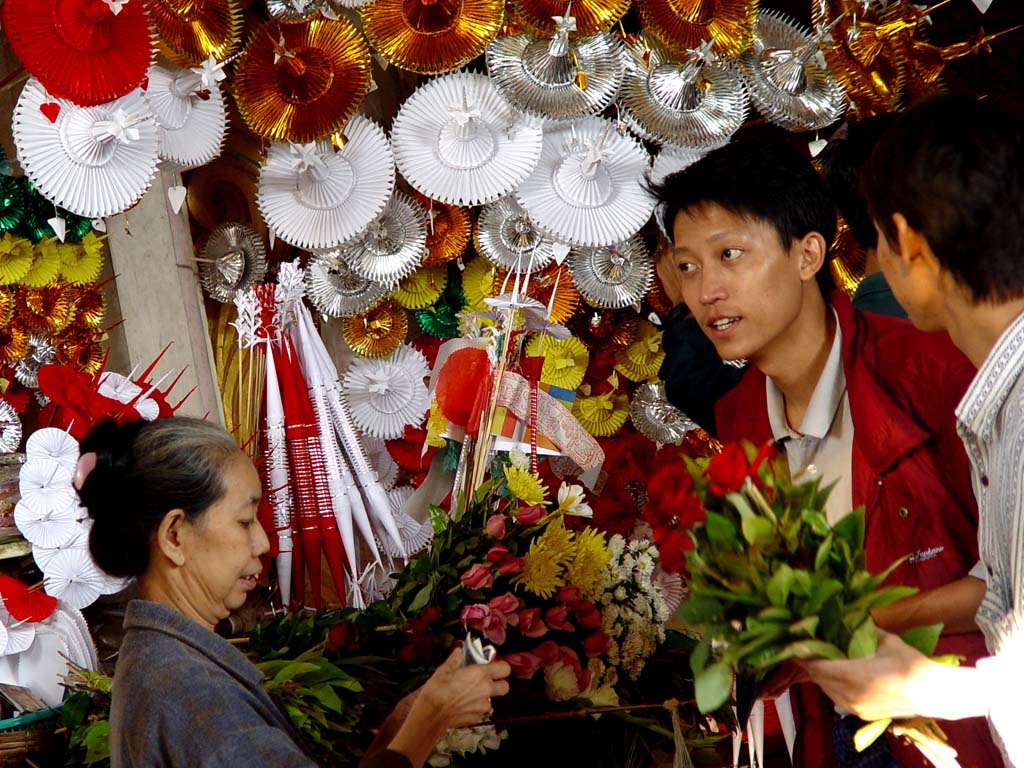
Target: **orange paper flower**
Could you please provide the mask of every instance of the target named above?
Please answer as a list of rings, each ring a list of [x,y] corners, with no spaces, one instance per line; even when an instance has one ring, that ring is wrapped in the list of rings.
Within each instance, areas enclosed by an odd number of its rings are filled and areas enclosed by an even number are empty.
[[[180,66],[192,66],[200,64],[212,56],[219,61],[225,59],[234,51],[240,40],[242,21],[242,3],[238,0],[143,0],[148,15],[160,38],[162,52],[169,59]]]
[[[435,201],[415,191],[413,195],[428,211],[427,239],[426,243],[427,253],[422,266],[434,266],[452,261],[462,255],[468,244],[471,231],[470,215],[468,209]]]
[[[651,32],[657,40],[651,40],[652,47],[664,49],[671,57],[677,57],[709,40],[714,40],[713,50],[724,57],[735,57],[745,51],[752,43],[754,22],[757,14],[758,0],[636,0],[642,27],[650,36]]]

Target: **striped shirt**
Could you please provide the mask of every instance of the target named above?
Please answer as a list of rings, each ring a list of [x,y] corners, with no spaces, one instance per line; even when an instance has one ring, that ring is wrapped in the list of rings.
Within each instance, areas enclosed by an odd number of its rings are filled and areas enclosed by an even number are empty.
[[[1024,375],[1024,313],[1002,334],[981,367],[956,411],[959,432],[972,465],[972,480],[979,507],[979,563],[970,573],[986,582],[986,593],[975,617],[993,656],[977,664],[989,682],[986,688],[991,697],[989,719],[1008,765],[1024,768],[1024,731],[1021,727],[1022,696],[1020,687],[1024,680]]]

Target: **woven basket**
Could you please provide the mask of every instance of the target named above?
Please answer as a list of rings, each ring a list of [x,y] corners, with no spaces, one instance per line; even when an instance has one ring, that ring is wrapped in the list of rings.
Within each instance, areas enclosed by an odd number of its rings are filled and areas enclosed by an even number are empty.
[[[56,730],[60,722],[60,708],[44,710],[0,721],[0,764],[7,765],[21,762],[27,756],[46,751],[56,746],[58,742]]]

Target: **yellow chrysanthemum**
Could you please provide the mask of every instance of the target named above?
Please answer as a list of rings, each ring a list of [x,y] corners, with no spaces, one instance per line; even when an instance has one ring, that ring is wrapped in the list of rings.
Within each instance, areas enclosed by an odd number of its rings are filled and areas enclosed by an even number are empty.
[[[574,558],[576,551],[573,532],[565,528],[562,518],[558,516],[551,520],[543,532],[536,540],[538,544],[553,554],[561,566],[567,565]]]
[[[545,502],[548,490],[538,476],[534,475],[527,469],[508,464],[504,469],[504,474],[509,492],[514,498],[527,505],[536,505]]]
[[[566,568],[566,579],[568,583],[579,588],[584,597],[592,600],[596,598],[600,591],[611,555],[603,535],[596,529],[588,528],[576,534],[575,541],[575,555]]]
[[[524,557],[522,571],[514,577],[513,583],[522,586],[525,590],[545,599],[551,598],[565,583],[563,568],[559,562],[556,553],[544,547],[538,536],[531,545],[530,549]]]

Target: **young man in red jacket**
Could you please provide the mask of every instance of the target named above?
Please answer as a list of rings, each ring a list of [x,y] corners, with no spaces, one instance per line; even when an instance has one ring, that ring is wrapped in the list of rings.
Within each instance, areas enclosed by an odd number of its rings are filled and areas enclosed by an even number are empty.
[[[866,509],[866,551],[868,567],[877,573],[902,556],[909,557],[891,576],[890,583],[940,591],[941,599],[896,605],[874,616],[880,626],[896,631],[965,615],[954,607],[978,601],[978,587],[963,578],[977,562],[977,508],[971,489],[968,462],[956,431],[954,409],[975,373],[972,364],[942,335],[918,332],[905,320],[855,311],[846,296],[834,290],[827,262],[836,224],[835,209],[823,181],[808,160],[786,145],[762,140],[729,144],[666,180],[656,191],[666,232],[672,233],[673,256],[685,302],[723,359],[747,359],[752,364],[741,382],[717,403],[715,411],[720,440],[776,441],[787,456],[793,478],[835,483],[826,510],[831,523],[860,505]],[[804,684],[793,688],[798,734],[793,763],[810,768],[855,765],[860,757],[848,749],[855,724],[840,718],[817,688]],[[983,719],[950,723],[947,733],[963,768],[997,766],[999,756]],[[939,651],[975,658],[985,653],[984,640],[972,621],[948,622]],[[896,761],[881,754],[872,765],[929,766],[915,748],[890,742]]]

